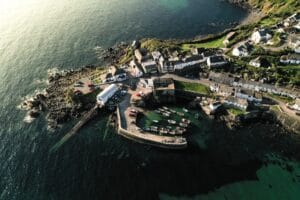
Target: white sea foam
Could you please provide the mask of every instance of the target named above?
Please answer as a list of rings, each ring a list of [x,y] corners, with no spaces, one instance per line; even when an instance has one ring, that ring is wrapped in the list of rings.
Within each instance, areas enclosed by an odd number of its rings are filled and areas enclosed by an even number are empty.
[[[32,123],[36,118],[31,117],[28,113],[27,113],[23,120],[24,122],[28,123]]]

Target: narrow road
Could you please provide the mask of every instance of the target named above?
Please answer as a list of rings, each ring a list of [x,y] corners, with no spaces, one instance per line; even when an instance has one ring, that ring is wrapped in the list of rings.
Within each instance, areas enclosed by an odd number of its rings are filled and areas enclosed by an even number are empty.
[[[295,111],[292,110],[287,107],[286,103],[283,102],[278,100],[267,94],[266,96],[276,102],[280,107],[283,112],[292,117],[298,120],[300,120],[300,117],[297,115],[296,115]]]

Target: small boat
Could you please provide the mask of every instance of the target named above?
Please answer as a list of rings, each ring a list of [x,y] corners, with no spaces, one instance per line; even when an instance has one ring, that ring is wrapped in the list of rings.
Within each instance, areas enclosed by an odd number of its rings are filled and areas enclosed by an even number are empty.
[[[170,130],[172,131],[169,131],[170,136],[171,135],[175,135],[176,134],[175,130]]]
[[[171,124],[176,124],[176,121],[174,120],[168,120],[168,123]]]
[[[169,115],[173,114],[172,113],[168,111],[165,111],[165,113],[167,113]]]
[[[170,114],[169,114],[165,112],[164,111],[163,116],[168,117],[170,117]]]
[[[176,114],[176,111],[171,109],[169,109],[171,113]]]
[[[154,132],[158,132],[158,127],[154,126],[152,126],[151,125],[150,130]]]
[[[156,113],[161,114],[161,111],[159,110],[155,110]]]
[[[179,123],[180,126],[186,128],[188,127],[188,124],[184,123]]]
[[[187,109],[183,108],[182,110],[187,113],[189,111]]]
[[[160,134],[167,134],[168,132],[165,128],[161,128],[159,131]]]
[[[161,108],[157,109],[161,112],[165,112],[165,110]]]
[[[159,121],[157,120],[151,120],[155,123],[159,123]]]
[[[190,124],[192,122],[189,120],[184,118],[183,117],[181,121],[186,124]]]
[[[183,133],[183,131],[181,130],[176,130],[175,133],[177,135],[182,135]]]
[[[164,106],[162,108],[167,111],[168,109],[169,111],[169,108]]]
[[[177,111],[177,115],[182,116],[184,116],[184,113],[178,112]]]

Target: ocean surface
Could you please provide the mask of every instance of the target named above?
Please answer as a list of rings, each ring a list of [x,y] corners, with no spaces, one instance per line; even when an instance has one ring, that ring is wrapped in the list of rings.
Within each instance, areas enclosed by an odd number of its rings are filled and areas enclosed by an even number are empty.
[[[68,69],[90,64],[101,64],[101,51],[122,41],[130,42],[135,39],[145,37],[170,38],[190,38],[205,34],[218,32],[230,27],[230,23],[242,21],[248,15],[245,10],[220,0],[64,0],[57,1],[42,0],[0,0],[0,200],[14,200],[125,199],[276,199],[300,199],[300,186],[299,147],[293,135],[285,132],[282,128],[271,123],[252,124],[237,131],[230,131],[222,123],[203,118],[198,128],[189,138],[191,142],[190,148],[184,151],[168,151],[134,143],[118,136],[108,125],[108,116],[102,116],[90,122],[89,126],[68,141],[54,153],[48,152],[51,148],[75,122],[71,122],[55,132],[48,132],[43,116],[30,124],[23,122],[25,112],[17,108],[25,96],[34,94],[36,90],[41,90],[46,87],[47,70],[53,68]]]

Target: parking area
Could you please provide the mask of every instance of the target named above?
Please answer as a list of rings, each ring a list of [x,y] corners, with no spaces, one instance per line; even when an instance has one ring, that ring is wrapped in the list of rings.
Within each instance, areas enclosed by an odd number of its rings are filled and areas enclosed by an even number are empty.
[[[79,93],[85,95],[90,93],[94,91],[95,87],[95,86],[92,81],[88,78],[83,78],[81,79],[76,82],[75,81],[74,87],[74,91],[75,93]]]

